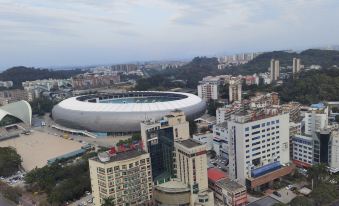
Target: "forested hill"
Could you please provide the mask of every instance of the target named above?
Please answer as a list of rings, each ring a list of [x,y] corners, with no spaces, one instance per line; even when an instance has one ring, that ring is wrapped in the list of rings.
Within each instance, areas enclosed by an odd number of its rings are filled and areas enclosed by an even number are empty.
[[[292,59],[296,57],[301,59],[301,64],[306,66],[315,65],[321,65],[324,70],[334,65],[339,65],[339,51],[327,50],[320,50],[310,49],[299,53],[293,52],[279,51],[267,52],[260,55],[253,60],[244,65],[234,66],[234,67],[221,70],[217,69],[218,62],[216,58],[196,57],[189,63],[178,68],[165,70],[157,73],[151,77],[138,80],[136,90],[148,90],[152,89],[165,90],[169,88],[180,87],[194,88],[195,89],[198,83],[203,77],[211,75],[228,74],[236,75],[240,74],[245,75],[263,72],[267,72],[272,58],[280,60],[280,66],[292,66]],[[174,80],[183,80],[186,84],[179,84]]]
[[[291,80],[285,83],[281,86],[274,88],[279,94],[283,102],[296,101],[306,104],[317,103],[321,101],[339,101],[339,69],[325,69],[321,70],[315,70],[301,73],[300,79],[295,80]]]
[[[333,50],[308,49],[299,53],[293,52],[279,51],[265,52],[246,64],[237,66],[229,70],[230,73],[237,74],[250,74],[264,72],[268,71],[270,65],[270,61],[272,58],[276,59],[280,61],[280,66],[292,66],[292,59],[295,57],[301,59],[301,64],[306,66],[315,65],[319,65],[323,68],[328,68],[334,65],[339,65],[339,51]]]
[[[15,67],[5,70],[4,72],[0,73],[0,81],[13,81],[14,87],[20,87],[22,82],[27,81],[31,81],[41,79],[47,79],[52,78],[57,79],[70,78],[70,77],[78,74],[83,73],[80,69],[72,70],[54,70],[42,69],[30,68],[22,66],[17,66],[19,67]]]
[[[222,71],[217,69],[218,62],[217,58],[195,57],[191,62],[178,68],[167,69],[163,71],[158,73],[155,75],[148,78],[140,79],[137,82],[136,90],[144,90],[155,89],[160,90],[178,86],[184,86],[177,82],[179,80],[185,82],[185,86],[189,88],[196,88],[197,84],[205,76],[222,74]]]

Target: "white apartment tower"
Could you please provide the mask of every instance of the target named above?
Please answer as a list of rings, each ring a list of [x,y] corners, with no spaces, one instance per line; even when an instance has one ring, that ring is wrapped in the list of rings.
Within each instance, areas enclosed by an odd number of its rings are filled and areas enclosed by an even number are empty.
[[[318,132],[327,128],[328,126],[328,107],[326,106],[322,103],[317,103],[319,104],[312,104],[308,111],[308,112],[305,113],[305,134],[310,136],[314,135],[314,133],[318,131]]]
[[[330,144],[329,161],[330,171],[333,172],[338,172],[339,170],[339,131],[337,130],[338,131],[333,131],[331,135]]]
[[[300,72],[301,64],[300,63],[300,59],[298,58],[293,58],[293,74],[296,74]]]
[[[273,109],[266,109],[264,113],[258,114],[254,112],[241,113],[233,115],[228,122],[228,128],[230,137],[229,142],[229,174],[231,179],[235,180],[251,189],[257,189],[264,184],[268,184],[274,180],[279,178],[291,172],[292,171],[291,166],[288,165],[290,161],[289,146],[289,114],[280,114]]]
[[[242,98],[242,84],[241,79],[231,79],[229,83],[229,103],[231,103],[235,101],[237,101],[241,102]]]
[[[275,60],[273,58],[270,63],[270,70],[271,78],[271,82],[277,81],[279,79],[280,73],[280,67],[279,60]]]

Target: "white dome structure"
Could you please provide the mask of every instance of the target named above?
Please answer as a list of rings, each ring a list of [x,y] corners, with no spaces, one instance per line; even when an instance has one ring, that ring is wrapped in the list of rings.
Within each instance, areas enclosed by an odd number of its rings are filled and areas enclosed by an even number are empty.
[[[17,118],[27,125],[31,126],[32,118],[32,110],[30,104],[26,101],[23,100],[16,102],[5,105],[1,107],[0,108],[0,121],[4,119],[5,116],[9,115]]]
[[[95,132],[110,132],[114,133],[121,132],[129,132],[140,131],[140,122],[147,120],[158,120],[172,111],[176,110],[180,110],[184,112],[188,119],[193,119],[199,117],[204,113],[206,105],[204,101],[199,97],[195,95],[187,93],[150,91],[133,91],[133,92],[106,94],[99,94],[74,97],[65,100],[61,102],[53,108],[52,115],[55,122],[61,125],[69,128],[80,129]]]

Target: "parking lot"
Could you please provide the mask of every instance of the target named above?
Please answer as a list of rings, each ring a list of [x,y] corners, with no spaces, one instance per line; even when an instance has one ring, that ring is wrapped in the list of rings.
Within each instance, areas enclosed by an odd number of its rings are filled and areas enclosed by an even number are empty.
[[[228,166],[227,168],[228,162],[228,160],[220,157],[216,157],[213,159],[209,159],[208,162],[209,160],[209,165],[214,165],[212,166],[220,169],[226,172],[228,171]]]
[[[91,194],[89,192],[85,192],[87,193],[85,196],[78,200],[70,204],[72,206],[94,206],[93,202],[93,198]]]
[[[275,192],[277,194],[274,194],[274,193],[270,195],[272,197],[285,204],[289,203],[290,201],[296,197],[296,194],[292,191],[286,188],[281,188],[283,189],[280,189]]]

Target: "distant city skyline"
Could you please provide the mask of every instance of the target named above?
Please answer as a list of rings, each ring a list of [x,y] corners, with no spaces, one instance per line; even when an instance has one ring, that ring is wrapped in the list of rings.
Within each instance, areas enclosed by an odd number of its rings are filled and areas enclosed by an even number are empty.
[[[339,2],[332,0],[279,0],[275,1],[261,0],[255,1],[217,0],[213,1],[201,0],[180,1],[176,0],[103,0],[99,2],[95,2],[88,0],[62,0],[58,1],[46,0],[42,1],[34,0],[0,0],[0,71],[18,65],[38,67],[51,67],[97,65],[125,63],[140,61],[190,59],[195,56],[216,56],[246,52],[255,52],[292,49],[297,50],[338,44],[337,39],[339,32],[339,22],[335,21],[338,17]]]

